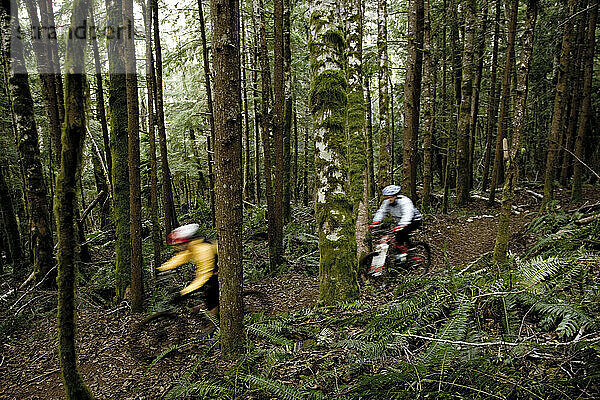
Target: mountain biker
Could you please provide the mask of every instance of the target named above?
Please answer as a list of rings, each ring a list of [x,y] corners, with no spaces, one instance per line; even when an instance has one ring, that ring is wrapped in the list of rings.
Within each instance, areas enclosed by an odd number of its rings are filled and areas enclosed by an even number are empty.
[[[195,279],[191,282],[177,294],[174,300],[179,301],[185,299],[194,292],[203,287],[203,297],[206,307],[212,315],[217,316],[219,311],[219,292],[217,258],[217,243],[213,243],[201,237],[197,236],[199,226],[196,224],[189,224],[174,229],[167,237],[167,244],[172,245],[181,245],[181,250],[169,260],[156,269],[162,271],[171,270],[192,260],[196,267],[195,275]]]
[[[396,244],[401,247],[401,253],[406,253],[407,249],[406,245],[410,233],[421,227],[422,223],[422,215],[414,205],[410,198],[400,195],[401,186],[397,185],[388,185],[383,189],[382,193],[385,199],[375,214],[372,223],[368,226],[371,229],[379,226],[388,214],[394,220],[395,226],[391,230],[395,235]]]

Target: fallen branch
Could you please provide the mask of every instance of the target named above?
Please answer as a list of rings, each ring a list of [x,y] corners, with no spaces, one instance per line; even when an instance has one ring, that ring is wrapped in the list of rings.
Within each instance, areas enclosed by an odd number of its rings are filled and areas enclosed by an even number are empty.
[[[535,198],[541,200],[543,199],[543,195],[528,189],[527,188],[526,193],[527,193],[531,195]]]
[[[521,342],[517,343],[513,342],[500,341],[490,342],[475,342],[455,341],[419,335],[409,334],[394,333],[395,336],[416,338],[435,342],[459,345],[478,347],[500,346],[504,345],[513,347],[528,343],[526,338]],[[587,336],[582,336],[581,338],[577,338],[569,342],[548,342],[542,343],[536,342],[531,344],[560,347],[561,346],[569,346],[584,341],[592,343],[599,342],[600,340],[600,336],[594,337],[587,339]]]
[[[488,202],[489,202],[489,198],[487,198],[483,196],[475,194],[471,194],[471,198],[481,200]],[[511,207],[514,213],[518,214],[524,210],[514,205],[511,206]],[[498,199],[494,199],[494,202],[498,204],[502,204],[502,201]]]
[[[106,194],[105,190],[101,190],[98,194],[96,198],[91,202],[83,213],[80,219],[79,218],[79,223],[83,223],[83,222],[87,216],[96,205]]]
[[[600,214],[596,214],[576,221],[576,224],[581,225],[589,223],[594,221],[600,219]]]

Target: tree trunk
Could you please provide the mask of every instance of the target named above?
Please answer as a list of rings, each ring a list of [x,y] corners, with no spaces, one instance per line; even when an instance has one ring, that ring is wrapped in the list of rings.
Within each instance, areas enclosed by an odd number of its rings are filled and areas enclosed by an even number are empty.
[[[152,0],[148,0],[144,13],[144,17],[146,41],[146,86],[148,109],[148,123],[149,145],[150,169],[150,202],[149,206],[150,210],[150,218],[152,226],[151,230],[151,234],[153,246],[153,270],[161,265],[161,244],[160,225],[158,216],[159,212],[158,191],[158,175],[157,171],[158,167],[156,153],[156,125],[154,101],[155,81],[153,53],[152,52],[152,17],[153,9]]]
[[[219,237],[220,328],[220,337],[221,349],[225,357],[234,357],[240,354],[243,349],[244,343],[242,285],[242,240],[241,236],[242,214],[242,177],[241,152],[242,130],[240,72],[239,4],[237,1],[211,0],[211,19],[213,31],[213,63],[215,74],[214,84],[215,98],[215,131],[216,177],[219,184],[215,185],[216,197],[216,212],[217,230]]]
[[[292,105],[292,79],[291,64],[290,15],[291,9],[290,4],[290,0],[283,0],[283,69],[284,91],[283,137],[283,211],[283,222],[286,223],[290,221],[291,217],[291,189],[292,185],[291,178],[291,139],[292,117],[293,110]]]
[[[576,160],[574,164],[572,186],[571,201],[574,202],[580,201],[582,197],[582,169],[581,160],[583,159],[584,147],[584,141],[587,125],[590,119],[593,72],[594,51],[595,43],[595,35],[599,5],[597,0],[592,3],[592,7],[588,19],[588,26],[584,59],[584,72],[581,108],[578,119],[578,127],[575,142],[575,156]]]
[[[380,141],[379,156],[378,187],[379,191],[389,184],[392,184],[391,173],[392,167],[391,151],[392,147],[389,114],[390,105],[388,79],[389,71],[387,45],[387,0],[378,0],[377,22],[378,28],[377,44],[378,52],[378,72],[379,94],[379,111],[380,115],[379,128]]]
[[[474,70],[473,65],[475,38],[476,10],[476,0],[468,0],[465,4],[465,23],[464,46],[462,64],[461,95],[461,100],[459,112],[457,136],[456,165],[457,178],[456,197],[456,205],[462,206],[468,203],[470,195],[469,164],[469,140],[471,129],[472,120],[471,107],[472,102]]]
[[[210,129],[210,133],[207,139],[207,148],[209,172],[209,193],[210,199],[211,215],[213,226],[216,226],[215,221],[215,190],[213,168],[213,156],[211,147],[211,143],[214,143],[215,135],[215,127],[212,94],[211,86],[209,58],[209,52],[207,44],[206,33],[203,10],[202,0],[198,0],[198,4],[200,25],[201,36],[203,56],[203,63],[206,97],[207,95],[208,114]]]
[[[523,33],[523,44],[521,52],[521,58],[518,67],[518,78],[516,90],[515,109],[513,122],[514,130],[512,145],[509,153],[509,157],[506,161],[506,177],[503,190],[503,196],[498,228],[493,255],[494,262],[506,262],[507,256],[509,238],[510,216],[514,199],[514,191],[522,156],[521,144],[525,130],[524,125],[528,87],[528,78],[532,56],[535,25],[537,16],[537,0],[528,0],[528,4],[525,25],[525,29]]]
[[[241,29],[242,47],[241,60],[242,82],[243,98],[242,96],[243,106],[244,125],[243,148],[244,151],[243,156],[244,175],[243,182],[243,199],[250,202],[254,197],[253,179],[250,166],[251,162],[250,153],[250,136],[249,113],[246,72],[247,66],[247,52],[245,28],[244,20],[242,17],[241,22]]]
[[[437,72],[433,69],[433,49],[431,39],[430,0],[424,0],[424,50],[423,91],[424,104],[423,117],[424,124],[423,135],[423,191],[422,206],[424,210],[428,210],[430,206],[430,197],[433,185],[432,164],[432,139],[434,134],[435,104],[435,81],[434,77]]]
[[[476,42],[476,51],[474,57],[474,66],[477,61],[477,68],[475,74],[473,86],[471,106],[471,122],[469,140],[469,152],[468,165],[469,169],[468,176],[468,184],[469,190],[473,190],[474,170],[474,157],[478,123],[480,91],[483,72],[483,65],[487,30],[488,4],[483,5],[483,14],[481,18],[481,29],[478,34]]]
[[[348,48],[347,52],[348,56],[347,79],[348,83],[347,96],[348,100],[347,117],[348,145],[348,191],[352,204],[353,212],[352,216],[355,221],[355,239],[357,247],[357,262],[368,250],[367,231],[368,219],[368,204],[365,199],[365,192],[367,188],[366,159],[366,138],[364,92],[362,82],[362,49],[363,27],[361,0],[353,0],[347,6],[347,11],[345,16]]]
[[[493,134],[496,128],[498,106],[496,93],[497,83],[498,50],[499,42],[500,13],[501,13],[500,0],[496,0],[494,31],[494,37],[492,49],[491,71],[490,82],[490,87],[488,99],[486,139],[484,158],[484,167],[482,179],[482,191],[486,192],[488,183],[488,177],[490,168],[491,154],[491,147],[493,138]]]
[[[85,69],[84,56],[86,41],[79,39],[67,39],[67,45],[65,61],[66,80],[65,89],[66,96],[65,113],[65,122],[62,134],[62,145],[61,164],[56,187],[56,202],[58,249],[58,313],[59,359],[67,399],[93,399],[92,394],[83,381],[77,369],[76,342],[75,290],[76,286],[76,243],[73,239],[76,235],[76,221],[74,212],[77,206],[76,195],[76,184],[80,178],[83,148],[86,126],[85,103],[86,103],[84,74]],[[85,0],[75,0],[73,4],[73,13],[71,21],[71,29],[82,25],[86,19],[89,5]]]
[[[115,226],[116,233],[115,250],[116,254],[115,258],[116,270],[115,274],[116,300],[120,300],[124,297],[126,289],[130,284],[131,272],[130,207],[130,194],[128,158],[128,125],[127,102],[127,86],[125,71],[125,63],[123,58],[124,50],[124,42],[113,38],[106,41],[109,64],[109,80],[110,138],[112,158],[113,206],[113,222]],[[123,22],[121,0],[107,0],[106,4],[108,24],[113,27],[119,27]]]
[[[0,209],[3,223],[3,227],[6,234],[7,249],[7,260],[12,260],[13,264],[13,276],[18,277],[18,276],[22,270],[24,262],[24,256],[21,244],[20,234],[16,215],[14,211],[12,199],[6,180],[5,166],[0,164]]]
[[[565,22],[557,80],[551,126],[548,135],[548,147],[547,151],[543,198],[541,202],[540,212],[546,211],[547,206],[553,197],[554,183],[556,166],[560,145],[559,138],[563,129],[565,111],[564,107],[567,95],[566,91],[569,63],[569,56],[571,49],[574,34],[573,31],[573,18],[578,0],[569,0],[568,6],[567,21]]]
[[[270,270],[274,270],[280,265],[283,253],[282,240],[281,234],[279,231],[278,217],[276,213],[276,207],[275,188],[273,184],[273,171],[271,137],[271,130],[272,120],[269,111],[271,100],[271,82],[267,43],[266,38],[266,31],[264,19],[264,9],[262,0],[254,0],[254,9],[255,25],[259,28],[260,52],[260,62],[262,93],[262,137],[264,157],[265,193],[267,201],[268,230],[269,250],[270,263],[269,266]]]
[[[502,144],[503,140],[506,136],[506,128],[509,109],[511,85],[512,70],[514,62],[516,28],[518,13],[518,0],[515,0],[511,2],[507,2],[506,11],[508,15],[508,33],[505,65],[502,84],[502,90],[500,102],[500,110],[496,140],[496,146],[493,171],[488,204],[493,206],[495,199],[495,192],[501,178],[502,170],[502,161],[503,157]]]
[[[43,175],[39,148],[37,127],[33,112],[33,104],[23,52],[23,44],[21,40],[15,39],[20,28],[16,3],[10,0],[2,0],[2,7],[5,13],[5,27],[10,27],[10,32],[5,32],[5,39],[11,36],[11,53],[6,49],[13,74],[9,77],[13,112],[15,116],[16,128],[18,135],[18,150],[23,166],[25,181],[24,189],[29,213],[29,227],[33,252],[35,280],[39,282],[43,280],[46,287],[51,287],[55,286],[56,271],[54,270],[53,245],[50,223],[51,216],[48,205],[47,190]]]
[[[406,73],[404,93],[404,124],[403,141],[404,145],[403,154],[403,192],[413,199],[416,199],[417,168],[418,154],[418,135],[421,93],[421,88],[423,57],[423,36],[424,4],[424,0],[409,0],[409,7],[408,57],[406,65]]]
[[[162,59],[162,52],[160,40],[159,15],[158,0],[153,0],[153,14],[154,40],[156,59],[156,80],[155,95],[156,111],[162,172],[162,188],[163,204],[165,215],[165,226],[167,234],[178,225],[173,196],[172,181],[168,160],[168,154],[166,138],[163,98],[163,82]],[[203,21],[201,18],[201,29],[203,26]]]
[[[261,164],[260,161],[260,131],[262,124],[262,117],[260,103],[260,92],[258,88],[258,56],[259,52],[257,28],[255,24],[255,17],[253,12],[253,22],[255,35],[254,46],[252,56],[252,85],[253,99],[254,123],[254,177],[255,201],[258,206],[261,202],[261,192],[260,169]]]
[[[125,35],[125,51],[126,83],[128,126],[128,159],[130,190],[130,226],[131,248],[131,307],[133,312],[143,312],[143,281],[142,270],[143,262],[141,228],[141,190],[140,167],[139,122],[139,106],[134,37],[131,30],[131,34]],[[123,0],[122,6],[124,27],[134,27],[133,12],[133,0]]]
[[[309,129],[305,128],[304,135],[304,153],[303,176],[303,205],[307,207],[309,202],[308,185],[308,148],[309,144],[308,137],[308,130]]]
[[[343,31],[340,1],[336,0],[313,0],[309,3],[310,19],[310,55],[311,89],[310,97],[315,138],[315,163],[317,191],[315,206],[315,213],[319,237],[320,266],[319,271],[319,303],[326,305],[357,299],[359,294],[356,276],[356,258],[355,229],[351,196],[347,186],[347,172],[348,155],[344,120],[346,116],[347,106],[346,93],[347,87],[345,67],[345,38],[339,33]]]
[[[275,229],[273,237],[276,241],[276,253],[272,259],[277,263],[270,263],[269,267],[272,273],[280,268],[283,261],[283,235],[284,213],[284,190],[286,173],[285,169],[284,120],[285,104],[284,81],[284,53],[283,30],[283,0],[274,0],[274,54],[273,87],[273,148],[275,156],[274,183],[274,205],[275,207],[273,215],[275,220],[273,225]]]
[[[365,81],[366,95],[365,99],[366,107],[366,148],[367,154],[366,159],[368,194],[368,199],[371,199],[375,197],[377,192],[376,186],[374,162],[373,139],[372,108],[370,85],[370,76],[365,76]]]

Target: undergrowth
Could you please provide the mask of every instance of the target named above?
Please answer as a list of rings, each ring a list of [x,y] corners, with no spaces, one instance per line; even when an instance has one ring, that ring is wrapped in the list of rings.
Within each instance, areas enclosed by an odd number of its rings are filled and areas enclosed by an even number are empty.
[[[531,232],[540,232],[539,241],[522,257],[511,255],[508,264],[497,266],[485,256],[469,267],[457,266],[426,276],[400,276],[393,288],[393,300],[377,305],[359,301],[326,308],[316,308],[270,317],[260,316],[247,320],[247,353],[234,365],[224,369],[221,375],[200,361],[188,370],[167,395],[171,398],[254,398],[302,399],[313,398],[377,399],[381,398],[404,399],[426,398],[499,399],[591,399],[600,394],[600,283],[599,222],[578,226],[561,214],[534,221],[530,227]],[[218,335],[206,341],[200,360],[216,355]],[[287,246],[303,253],[310,250],[310,240],[295,246],[292,238]]]

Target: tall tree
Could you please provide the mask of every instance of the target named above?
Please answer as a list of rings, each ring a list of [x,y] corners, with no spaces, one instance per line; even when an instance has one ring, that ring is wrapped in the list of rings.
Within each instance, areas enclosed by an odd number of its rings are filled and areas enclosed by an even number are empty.
[[[597,0],[592,2],[589,12],[587,34],[585,47],[584,64],[584,76],[581,107],[579,115],[578,126],[574,149],[575,147],[574,155],[576,160],[574,164],[572,186],[571,200],[575,202],[581,200],[582,196],[582,168],[581,161],[583,157],[583,150],[585,134],[590,117],[591,109],[591,99],[594,59],[595,37],[597,19],[599,4]]]
[[[564,24],[564,27],[557,79],[555,93],[554,106],[552,116],[552,121],[548,135],[548,144],[544,182],[544,192],[540,207],[541,212],[545,211],[549,202],[553,197],[554,183],[556,167],[560,146],[559,138],[563,129],[565,115],[565,103],[567,96],[566,90],[569,65],[569,59],[574,33],[574,16],[577,3],[577,0],[569,0],[568,7],[567,19]]]
[[[242,45],[241,60],[242,82],[242,88],[243,94],[242,99],[244,122],[243,151],[243,163],[244,169],[243,188],[243,194],[244,200],[249,201],[254,199],[254,182],[252,177],[250,141],[249,105],[248,104],[246,71],[248,67],[247,59],[247,49],[245,21],[242,17],[241,22],[241,33]]]
[[[156,125],[154,101],[155,72],[152,49],[152,0],[148,0],[144,12],[144,16],[146,40],[146,84],[148,111],[149,154],[150,160],[150,174],[149,178],[150,192],[150,202],[149,206],[150,210],[151,230],[151,234],[153,246],[153,263],[156,268],[161,264],[161,248],[160,227],[158,215],[159,211],[158,192],[158,169],[156,151]]]
[[[13,276],[18,277],[24,263],[23,256],[23,251],[21,243],[21,237],[15,212],[13,205],[12,199],[8,185],[6,181],[5,165],[0,164],[0,213],[2,216],[2,224],[6,239],[7,244],[8,258],[14,263],[13,268]]]
[[[392,141],[389,116],[390,107],[389,88],[388,82],[389,68],[387,41],[387,14],[387,0],[378,0],[377,22],[378,30],[377,40],[378,56],[378,73],[379,95],[379,111],[380,115],[379,124],[379,137],[380,135],[379,155],[378,188],[380,189],[392,183],[392,178],[391,174],[393,166],[391,157],[392,145]]]
[[[362,49],[363,27],[362,5],[360,0],[353,0],[346,5],[346,26],[348,49],[348,66],[347,70],[348,92],[347,124],[348,136],[348,191],[351,198],[353,209],[353,217],[355,221],[355,236],[357,248],[357,260],[369,251],[369,244],[367,240],[368,210],[368,200],[365,195],[365,191],[368,185],[366,169],[367,164],[366,157],[366,139],[365,112],[362,65]]]
[[[84,71],[85,73],[84,53],[86,41],[73,35],[68,35],[65,62],[66,79],[65,86],[65,121],[62,133],[62,144],[61,163],[56,188],[56,206],[58,242],[58,307],[59,357],[62,376],[67,399],[93,399],[92,394],[83,381],[77,369],[75,303],[76,271],[76,243],[73,239],[76,234],[75,212],[77,205],[76,197],[77,185],[81,171],[82,156],[86,127],[85,101],[86,103]],[[74,0],[70,28],[72,32],[86,23],[89,5],[86,0]]]
[[[496,139],[496,146],[492,179],[490,187],[489,204],[493,204],[495,200],[496,189],[500,181],[503,168],[502,166],[503,154],[502,146],[503,140],[506,136],[506,131],[510,100],[512,70],[514,62],[516,29],[518,13],[518,0],[507,2],[505,8],[508,20],[507,44],[504,70],[503,75],[501,95],[500,99],[498,125]]]
[[[430,197],[433,185],[432,162],[432,149],[433,137],[435,129],[435,107],[436,79],[437,71],[434,70],[433,49],[431,39],[431,31],[430,0],[424,0],[424,44],[423,87],[424,106],[423,115],[424,126],[423,133],[423,193],[422,204],[424,209],[428,209],[430,204]]]
[[[496,94],[497,82],[498,53],[500,30],[500,15],[501,13],[500,0],[495,0],[495,11],[494,34],[492,49],[490,84],[488,99],[486,134],[486,138],[484,156],[484,167],[482,179],[482,190],[486,191],[487,189],[489,172],[490,168],[491,152],[493,138],[493,134],[496,129],[498,103]]]
[[[358,298],[358,289],[355,266],[356,264],[352,201],[347,186],[347,165],[348,159],[345,126],[347,103],[346,89],[347,91],[345,52],[345,39],[342,35],[343,30],[340,0],[313,0],[309,2],[310,20],[310,67],[311,81],[310,104],[315,135],[315,164],[317,189],[315,205],[315,211],[319,237],[320,266],[319,271],[319,301],[323,304],[333,304],[340,301],[352,300]]]
[[[29,218],[28,222],[34,260],[34,279],[39,282],[45,279],[45,286],[54,286],[56,274],[54,267],[52,235],[50,225],[50,213],[48,204],[46,183],[43,176],[38,139],[37,127],[33,112],[34,106],[30,89],[23,51],[23,43],[19,38],[20,27],[16,2],[12,0],[2,0],[1,5],[3,16],[3,29],[10,29],[5,34],[5,38],[10,38],[10,52],[5,48],[12,71],[9,81],[12,101],[12,108],[15,118],[15,126],[18,137],[18,150],[24,170],[25,184],[24,189],[27,203]]]
[[[133,0],[123,0],[122,6],[123,14],[123,26],[130,27],[130,33],[125,36],[125,54],[128,132],[128,159],[130,190],[130,227],[131,249],[131,307],[133,312],[141,312],[143,308],[143,284],[142,267],[143,263],[141,229],[141,189],[140,166],[139,123],[139,106],[135,46],[133,31],[134,22],[133,11]]]
[[[208,115],[210,130],[207,140],[207,146],[209,173],[209,195],[211,211],[211,216],[214,227],[215,225],[215,196],[212,152],[211,145],[214,141],[215,135],[215,127],[212,95],[210,75],[211,76],[209,61],[209,52],[207,43],[202,0],[198,0],[199,15],[202,47],[205,90],[207,97]]]
[[[371,199],[375,197],[376,193],[376,186],[374,161],[373,140],[372,105],[371,101],[370,78],[367,74],[364,78],[365,86],[366,122],[366,163],[368,186],[368,198]]]
[[[514,130],[512,144],[506,164],[506,176],[503,191],[502,205],[493,256],[494,262],[504,262],[507,258],[509,235],[510,216],[514,199],[514,191],[523,152],[521,148],[524,132],[526,104],[528,91],[528,81],[533,49],[534,34],[537,15],[537,0],[528,0],[525,25],[523,36],[523,42],[517,74],[518,78],[516,90],[515,109],[513,122]]]
[[[130,206],[130,195],[128,157],[128,128],[127,95],[124,54],[124,42],[122,36],[117,35],[114,30],[107,33],[107,49],[109,65],[110,140],[112,163],[113,203],[113,222],[116,230],[115,253],[115,271],[116,299],[122,299],[130,283],[131,273]],[[107,24],[115,30],[123,24],[121,0],[106,0],[107,18]]]
[[[284,91],[283,139],[284,162],[283,165],[283,219],[285,223],[289,222],[291,215],[291,202],[292,182],[291,178],[292,174],[291,161],[291,135],[293,110],[292,93],[291,48],[291,25],[290,21],[291,5],[290,0],[283,0],[283,69]]]
[[[214,84],[215,100],[215,130],[216,176],[219,184],[215,185],[216,197],[216,218],[219,237],[219,263],[221,348],[224,355],[228,357],[239,355],[243,347],[244,332],[242,321],[243,315],[242,292],[242,240],[240,227],[242,223],[242,181],[241,148],[242,130],[240,72],[239,4],[237,0],[211,0],[211,19],[213,30],[213,63],[215,74]]]
[[[403,152],[403,192],[411,197],[416,200],[417,167],[418,145],[418,137],[422,76],[423,54],[423,34],[424,12],[424,4],[423,0],[409,0],[409,7],[408,56],[406,66],[406,72],[404,94],[404,126],[403,141],[404,145]]]
[[[163,86],[162,51],[160,37],[159,10],[158,5],[158,0],[153,0],[152,6],[153,16],[154,39],[156,68],[156,77],[155,98],[160,152],[162,173],[162,190],[163,204],[165,215],[165,226],[167,234],[178,225],[173,196],[171,175],[168,160],[168,155],[165,126]]]
[[[476,21],[475,0],[468,0],[465,4],[465,23],[464,46],[462,62],[461,97],[458,122],[456,159],[457,179],[456,197],[457,201],[457,205],[465,205],[469,200],[470,185],[469,174],[469,139],[472,121],[471,107],[473,87],[474,70],[473,63],[475,40],[475,27]]]

